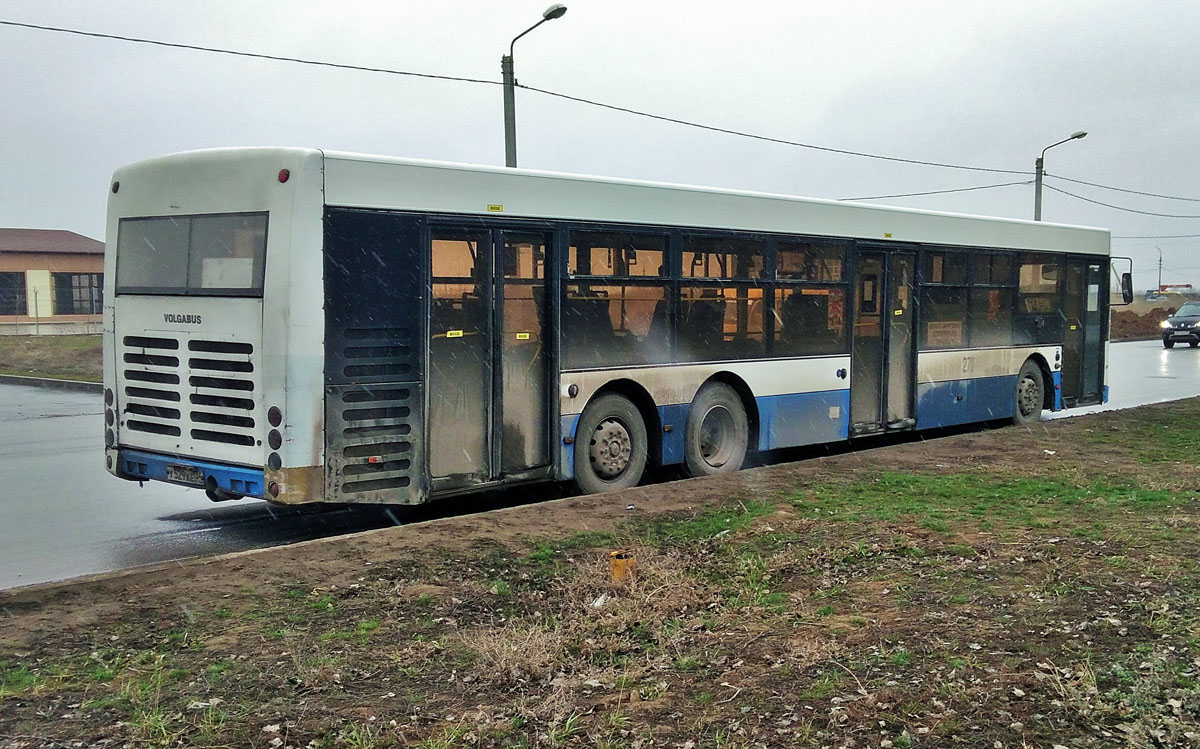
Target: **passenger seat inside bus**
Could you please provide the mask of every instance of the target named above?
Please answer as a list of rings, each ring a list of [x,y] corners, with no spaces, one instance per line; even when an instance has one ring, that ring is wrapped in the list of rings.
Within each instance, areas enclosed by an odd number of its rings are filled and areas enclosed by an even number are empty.
[[[686,316],[686,322],[681,333],[681,338],[691,352],[694,358],[707,359],[720,354],[723,343],[725,308],[725,300],[719,297],[714,289],[703,289],[700,298],[689,301]]]

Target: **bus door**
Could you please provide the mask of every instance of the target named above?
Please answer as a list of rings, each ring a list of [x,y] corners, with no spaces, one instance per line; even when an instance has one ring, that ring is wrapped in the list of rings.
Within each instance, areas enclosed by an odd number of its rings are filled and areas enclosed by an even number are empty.
[[[431,299],[428,335],[428,459],[433,491],[468,487],[549,465],[546,389],[548,381],[545,343],[545,263],[549,235],[435,227],[431,229]]]
[[[855,305],[851,371],[851,435],[871,434],[890,429],[906,429],[916,425],[913,415],[914,379],[914,284],[915,254],[910,252],[892,252],[860,251],[857,256],[855,276]]]
[[[1096,259],[1069,258],[1064,261],[1065,282],[1063,286],[1062,308],[1064,317],[1064,332],[1062,378],[1062,393],[1064,405],[1071,406],[1099,403],[1102,399],[1103,350],[1104,346],[1103,311],[1107,292],[1106,283],[1105,264]]]

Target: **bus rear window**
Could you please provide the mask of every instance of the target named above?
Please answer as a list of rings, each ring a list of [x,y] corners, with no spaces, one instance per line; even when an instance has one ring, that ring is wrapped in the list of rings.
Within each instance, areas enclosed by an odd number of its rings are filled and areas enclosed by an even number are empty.
[[[121,219],[118,230],[117,255],[117,293],[218,295],[235,296],[258,296],[262,294],[267,228],[267,213],[263,212]]]

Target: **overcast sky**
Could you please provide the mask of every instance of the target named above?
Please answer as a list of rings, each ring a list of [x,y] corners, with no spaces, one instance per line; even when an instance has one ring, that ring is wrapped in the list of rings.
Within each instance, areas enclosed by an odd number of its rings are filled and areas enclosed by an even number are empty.
[[[1047,184],[1105,203],[1152,213],[1200,215],[1200,3],[1190,0],[1007,0],[1003,3],[921,0],[902,2],[655,2],[651,0],[568,0],[569,12],[522,39],[515,48],[517,78],[528,85],[685,120],[833,148],[923,160],[1031,172],[1040,149],[1081,129],[1090,135],[1047,152],[1047,173],[1126,189],[1190,198],[1191,202],[1127,194],[1047,178]],[[164,153],[215,146],[290,145],[501,165],[504,161],[501,87],[330,69],[0,26],[0,176],[0,227],[64,228],[101,239],[109,176],[120,165]],[[4,0],[0,19],[357,65],[500,81],[499,61],[511,38],[538,20],[547,3],[540,0],[410,2],[174,0]],[[523,167],[835,198],[940,190],[1033,179],[1028,176],[952,170],[865,159],[711,133],[518,90],[518,154]],[[1114,254],[1134,255],[1139,289],[1156,283],[1157,246],[1164,256],[1163,282],[1200,282],[1200,238],[1133,239],[1143,235],[1200,235],[1200,218],[1153,217],[1094,205],[1046,189],[1044,220],[1107,227],[1114,233]],[[970,192],[876,201],[895,205],[1031,219],[1032,184]]]

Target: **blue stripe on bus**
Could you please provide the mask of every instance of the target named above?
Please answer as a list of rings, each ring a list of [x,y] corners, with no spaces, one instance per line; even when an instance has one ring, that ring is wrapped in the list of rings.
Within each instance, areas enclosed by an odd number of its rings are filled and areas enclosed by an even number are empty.
[[[560,461],[559,480],[571,480],[574,475],[574,449],[573,444],[567,444],[564,440],[560,445]],[[560,419],[561,437],[568,438],[574,439],[576,430],[581,414],[562,415]]]
[[[1052,381],[1054,389],[1054,394],[1052,410],[1059,411],[1064,408],[1062,394],[1062,373],[1059,371],[1052,373]]]
[[[178,457],[161,455],[137,450],[121,449],[118,456],[118,464],[124,477],[135,480],[156,480],[180,484],[167,478],[167,465],[195,467],[203,473],[206,480],[210,477],[214,478],[219,488],[229,493],[261,498],[264,493],[264,474],[262,470],[218,464]],[[195,484],[181,484],[198,488]]]
[[[831,442],[847,439],[849,431],[849,389],[794,394],[788,394],[756,398],[759,415],[759,451]]]
[[[1014,396],[1017,378],[1014,374],[943,382],[918,384],[917,429],[935,428],[989,420],[1010,418],[1014,415],[1015,403]]]
[[[1109,400],[1109,386],[1104,384],[1102,391],[1102,403],[1107,404]]]

